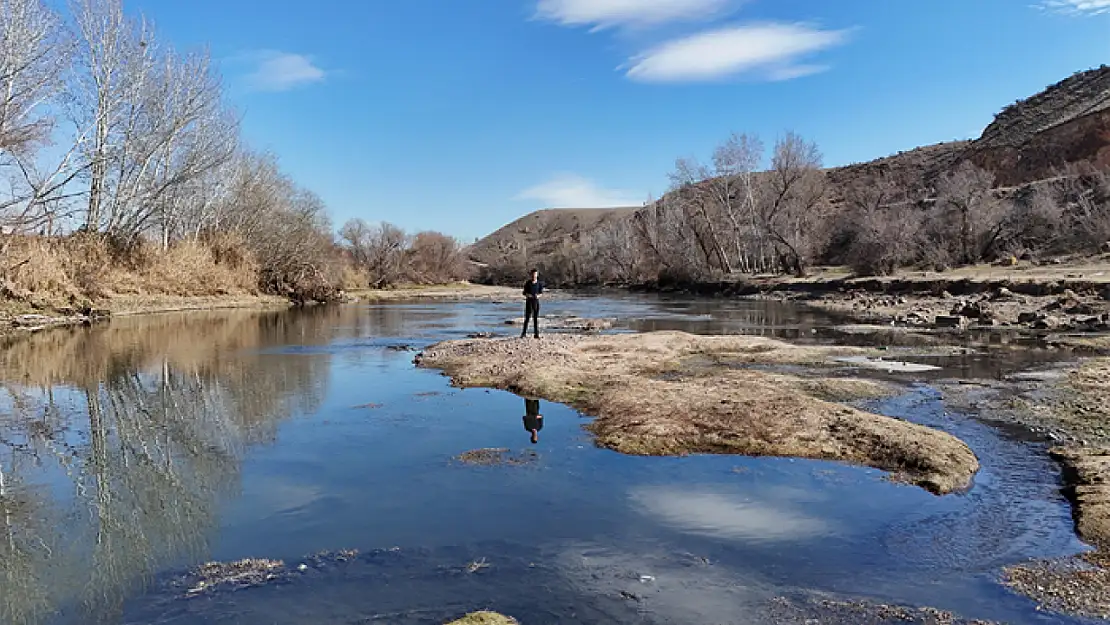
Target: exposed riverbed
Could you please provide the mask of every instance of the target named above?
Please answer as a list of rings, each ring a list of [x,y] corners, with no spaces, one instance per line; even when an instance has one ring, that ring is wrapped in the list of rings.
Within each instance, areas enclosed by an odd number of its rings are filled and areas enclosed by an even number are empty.
[[[596,447],[584,416],[563,405],[539,401],[544,426],[533,445],[523,420],[529,408],[522,398],[502,391],[453,388],[445,376],[412,366],[413,355],[435,343],[480,334],[511,335],[518,301],[359,304],[303,310],[184,313],[112,320],[103,325],[46,332],[9,345],[0,362],[5,391],[0,418],[0,622],[22,625],[86,623],[443,623],[487,608],[525,623],[685,623],[928,622],[934,608],[963,619],[1017,623],[1081,623],[1045,612],[1001,584],[1003,568],[1030,560],[1068,557],[1083,552],[1048,443],[1023,428],[986,424],[955,410],[937,388],[949,379],[996,379],[1038,364],[1072,358],[1061,350],[983,349],[981,344],[913,345],[843,331],[840,319],[786,303],[641,297],[561,297],[545,302],[544,314],[617,321],[606,332],[676,330],[698,334],[751,334],[805,344],[840,343],[887,347],[883,359],[931,367],[875,367],[869,361],[837,361],[823,376],[876,379],[894,391],[853,406],[947,432],[966,443],[981,464],[969,490],[941,496],[891,481],[885,471],[827,461],[733,456],[635,457]],[[794,362],[767,364],[770,375],[806,376]],[[225,567],[196,568],[207,562],[234,563],[249,557],[261,568]],[[1001,343],[1000,335],[982,336],[982,344]]]

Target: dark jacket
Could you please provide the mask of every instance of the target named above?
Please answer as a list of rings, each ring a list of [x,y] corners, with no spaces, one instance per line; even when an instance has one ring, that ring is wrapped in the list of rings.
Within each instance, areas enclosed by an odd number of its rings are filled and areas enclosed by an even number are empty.
[[[523,293],[526,297],[533,298],[543,293],[544,288],[544,283],[541,281],[533,281],[530,279],[524,284]]]

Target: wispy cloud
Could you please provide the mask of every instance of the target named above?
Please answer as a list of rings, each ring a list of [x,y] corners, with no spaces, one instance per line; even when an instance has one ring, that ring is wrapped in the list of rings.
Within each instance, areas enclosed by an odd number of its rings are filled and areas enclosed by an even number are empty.
[[[547,181],[520,192],[514,199],[540,202],[544,208],[598,208],[636,206],[643,204],[627,191],[603,188],[591,180],[572,173],[561,173],[553,176]]]
[[[1045,0],[1036,6],[1040,8],[1061,13],[1076,15],[1094,15],[1110,13],[1110,0]]]
[[[277,51],[260,51],[247,56],[255,68],[245,76],[246,84],[252,89],[260,91],[281,92],[323,81],[327,76],[327,72],[316,65],[309,57],[299,54]]]
[[[630,60],[627,66],[627,76],[631,79],[644,82],[690,82],[714,80],[744,74],[754,74],[769,80],[786,80],[813,74],[825,70],[825,66],[799,63],[802,58],[844,43],[848,38],[848,30],[823,30],[800,24],[770,23],[754,23],[704,32],[666,42]]]
[[[536,11],[536,17],[568,26],[591,26],[596,30],[619,26],[650,26],[669,22],[701,19],[721,12],[733,0],[539,0]]]

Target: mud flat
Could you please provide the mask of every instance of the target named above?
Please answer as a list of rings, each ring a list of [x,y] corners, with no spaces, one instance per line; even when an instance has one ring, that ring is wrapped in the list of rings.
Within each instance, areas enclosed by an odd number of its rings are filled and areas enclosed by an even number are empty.
[[[416,357],[417,366],[442,370],[456,386],[495,388],[567,404],[596,418],[588,427],[600,446],[633,455],[678,455],[708,453],[795,457],[850,462],[889,471],[894,478],[941,495],[968,487],[980,464],[968,446],[948,433],[834,403],[884,394],[889,389],[867,380],[781,374],[752,369],[756,365],[836,366],[836,358],[873,355],[862,349],[798,346],[758,337],[702,337],[674,331],[608,336],[550,336],[541,340],[517,339],[449,341],[432,346]]]

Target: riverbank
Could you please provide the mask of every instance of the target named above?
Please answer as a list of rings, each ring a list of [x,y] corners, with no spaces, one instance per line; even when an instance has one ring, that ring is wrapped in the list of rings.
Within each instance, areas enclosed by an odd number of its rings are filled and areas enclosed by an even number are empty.
[[[80,306],[31,306],[25,301],[0,300],[0,338],[15,335],[33,333],[54,328],[91,324],[108,318],[174,312],[225,310],[278,310],[295,306],[294,302],[288,298],[270,295],[242,293],[232,293],[221,295],[182,296],[157,294],[143,295],[111,295]],[[409,301],[438,302],[487,301],[491,302],[514,301],[520,297],[518,289],[508,287],[494,287],[464,283],[446,285],[410,286],[378,290],[357,290],[345,292],[342,299],[347,302],[394,303]]]
[[[112,318],[174,312],[242,309],[275,310],[291,307],[293,303],[286,298],[264,295],[187,296],[148,295],[144,296],[121,296],[106,298],[93,305],[86,305],[79,308],[59,307],[36,310],[23,305],[9,305],[0,307],[0,338],[29,334],[51,329],[91,324]]]
[[[1065,332],[1110,332],[1110,255],[1067,262],[1039,264],[1023,260],[1007,266],[971,266],[940,272],[902,271],[888,277],[855,277],[844,267],[818,267],[802,278],[787,276],[746,276],[739,279],[668,286],[650,283],[631,287],[633,291],[686,293],[691,295],[738,297],[796,302],[838,315],[847,322],[922,328],[949,328],[957,330],[976,328],[1009,328],[1017,330]]]
[[[566,404],[596,418],[588,427],[599,446],[634,455],[679,455],[705,453],[798,457],[858,463],[891,472],[892,477],[941,495],[968,487],[979,466],[977,458],[963,442],[948,434],[916,424],[858,410],[840,402],[884,395],[891,390],[874,381],[822,375],[821,369],[835,365],[838,357],[866,358],[871,352],[856,348],[804,347],[756,337],[700,337],[678,332],[657,332],[642,334],[606,336],[550,336],[543,339],[483,339],[445,342],[432,346],[416,357],[418,366],[442,370],[457,386],[495,388]],[[771,371],[788,366],[811,367],[812,377]]]
[[[361,289],[347,290],[346,295],[350,298],[371,303],[382,303],[412,301],[513,301],[522,300],[521,289],[517,287],[481,285],[465,282],[441,285],[406,285],[385,289]],[[548,293],[546,297],[558,296],[558,293]]]

